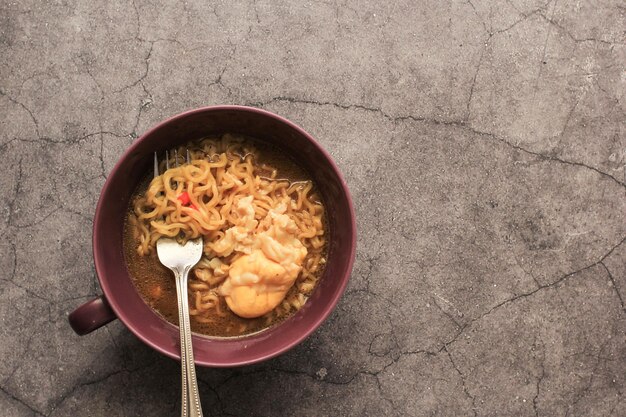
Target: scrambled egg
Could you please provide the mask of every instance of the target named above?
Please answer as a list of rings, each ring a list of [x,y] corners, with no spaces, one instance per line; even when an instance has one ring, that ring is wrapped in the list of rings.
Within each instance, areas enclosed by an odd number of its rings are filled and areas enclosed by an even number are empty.
[[[240,199],[234,211],[237,216],[236,224],[225,232],[225,236],[210,246],[218,256],[228,256],[236,250],[245,254],[229,265],[228,276],[219,289],[219,293],[224,296],[229,308],[240,317],[253,318],[264,315],[280,304],[295,281],[301,269],[307,250],[297,237],[298,229],[295,223],[285,214],[286,206],[283,202],[269,211],[265,219],[258,222],[254,218],[253,196]]]
[[[226,230],[224,236],[213,244],[209,244],[210,248],[220,257],[225,257],[230,255],[235,251],[243,252],[248,254],[252,252],[252,247],[254,244],[254,233],[257,228],[259,222],[254,219],[254,208],[252,205],[253,197],[249,196],[241,199],[233,209],[233,213],[237,216],[236,221],[234,226]]]

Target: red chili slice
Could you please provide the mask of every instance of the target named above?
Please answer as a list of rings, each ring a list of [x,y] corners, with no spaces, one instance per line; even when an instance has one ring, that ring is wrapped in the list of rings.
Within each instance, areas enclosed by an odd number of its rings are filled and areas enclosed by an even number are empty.
[[[185,191],[182,193],[177,197],[183,206],[188,206],[190,203],[190,198],[187,192]]]

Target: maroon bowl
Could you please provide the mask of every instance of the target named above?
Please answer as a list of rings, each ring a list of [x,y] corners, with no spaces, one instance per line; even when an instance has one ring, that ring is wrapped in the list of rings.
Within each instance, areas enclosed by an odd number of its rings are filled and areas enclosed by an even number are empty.
[[[193,344],[196,363],[203,366],[226,367],[245,365],[265,360],[285,352],[305,339],[329,316],[345,289],[352,269],[356,246],[356,230],[354,210],[348,188],[339,170],[327,152],[304,130],[284,118],[264,110],[240,106],[212,106],[184,112],[158,124],[133,143],[114,167],[103,188],[96,209],[93,228],[93,252],[96,270],[104,294],[80,306],[68,316],[71,326],[80,335],[87,334],[118,317],[139,339],[154,349],[172,358],[180,359],[178,328],[164,320],[145,303],[132,283],[124,258],[122,245],[123,225],[132,193],[150,168],[154,151],[162,151],[197,138],[227,132],[248,135],[278,147],[309,172],[318,186],[326,206],[326,215],[330,231],[329,248],[326,268],[317,287],[307,302],[295,315],[281,323],[257,334],[235,338],[219,339],[193,334]]]

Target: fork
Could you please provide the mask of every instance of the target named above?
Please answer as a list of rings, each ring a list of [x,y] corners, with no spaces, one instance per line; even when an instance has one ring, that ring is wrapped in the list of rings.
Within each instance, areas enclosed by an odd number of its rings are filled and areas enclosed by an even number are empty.
[[[182,382],[181,395],[181,417],[202,417],[202,412],[195,369],[189,314],[187,281],[189,272],[194,265],[198,263],[203,253],[203,237],[187,241],[184,245],[173,239],[161,237],[157,242],[157,252],[160,262],[174,273],[176,283],[179,319],[180,344],[181,348],[181,378]],[[159,176],[157,153],[154,157],[154,176]],[[169,154],[166,150],[166,169],[169,169]],[[175,163],[178,167],[178,154],[175,150]],[[187,164],[190,160],[189,151],[187,151]]]

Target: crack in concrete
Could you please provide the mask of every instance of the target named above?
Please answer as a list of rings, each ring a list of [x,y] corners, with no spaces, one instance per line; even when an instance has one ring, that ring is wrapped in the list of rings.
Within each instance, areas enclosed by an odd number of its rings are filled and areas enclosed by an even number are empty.
[[[150,46],[147,55],[144,60],[145,69],[142,75],[136,80],[130,84],[121,88],[121,89],[114,91],[114,93],[120,93],[126,90],[136,86],[140,83],[147,77],[149,70],[149,62],[151,55],[153,51],[154,45],[157,41],[148,41],[138,38],[137,39],[141,42],[146,42],[150,43]]]
[[[594,42],[603,44],[611,47],[615,45],[622,45],[626,44],[626,43],[615,41],[608,41],[601,39],[590,37],[592,38],[578,38],[573,35],[569,30],[559,23],[554,20],[554,12],[550,18],[540,12],[539,14],[542,18],[552,26],[553,26],[565,34],[569,39],[575,43],[579,43]]]
[[[100,162],[101,175],[103,179],[107,179],[106,171],[104,161],[104,138],[103,134],[100,134],[99,160]],[[101,124],[99,128],[102,128]]]
[[[538,402],[541,391],[541,385],[546,375],[545,362],[545,346],[542,341],[542,358],[540,364],[541,370],[536,382],[536,392],[532,401],[533,410],[536,417],[539,417],[539,411]],[[474,412],[477,416],[475,405],[475,397],[470,394],[467,388],[465,377],[452,358],[451,352],[448,346],[454,343],[458,337],[464,332],[465,326],[454,338],[445,344],[439,352],[445,352],[448,356],[453,366],[462,379],[464,390],[467,396],[472,399],[472,403],[474,406]],[[608,343],[607,340],[594,357],[596,359],[596,363],[591,373],[590,379],[576,400],[567,411],[566,417],[571,410],[590,389],[592,384],[594,375],[599,367],[600,359],[602,359],[602,353]],[[547,285],[542,288],[545,288],[553,286],[567,278],[587,269],[591,268],[600,264],[604,266],[601,260],[594,264],[567,275],[553,284]],[[602,257],[603,260],[608,256],[626,240],[624,238],[620,243],[611,249],[607,254]],[[472,321],[472,323],[486,316],[489,312]],[[527,295],[532,295],[540,289],[537,290]]]
[[[613,251],[626,241],[626,236],[597,261],[589,265],[567,274],[561,277],[552,283],[541,285],[537,288],[531,291],[517,295],[511,298],[505,300],[497,304],[488,310],[488,311],[473,319],[467,324],[469,326],[485,317],[501,307],[518,300],[518,299],[527,298],[542,290],[557,286],[566,280],[582,272],[593,268],[603,263],[604,260],[613,253]]]
[[[43,417],[47,417],[44,413],[39,410],[34,406],[25,401],[14,394],[7,389],[2,386],[0,386],[0,391],[1,391],[10,398],[15,401],[26,407],[36,415],[39,416]]]
[[[506,3],[517,12],[520,14],[522,14],[521,10],[510,0],[505,0]]]
[[[618,97],[614,96],[611,92],[602,86],[596,76],[600,74],[600,72],[596,72],[588,73],[588,72],[582,75],[586,76],[590,75],[595,77],[591,80],[593,80],[593,84],[601,91],[605,94],[605,97],[613,103],[613,107],[611,109],[606,116],[612,115],[613,112],[619,105],[623,96],[622,94]],[[613,66],[605,67],[600,70],[604,70],[608,68],[612,68]]]
[[[46,417],[50,417],[64,402],[80,389],[86,387],[102,383],[113,377],[121,374],[125,374],[129,375],[136,372],[155,366],[157,362],[152,362],[145,365],[139,366],[135,368],[129,368],[125,366],[120,369],[110,372],[96,379],[78,382],[71,388],[59,397],[59,400],[54,404],[46,415]]]
[[[53,145],[69,145],[78,143],[83,140],[85,140],[93,136],[104,134],[108,134],[120,138],[126,138],[131,134],[119,134],[114,132],[102,130],[101,131],[89,133],[77,138],[60,139],[56,139],[48,137],[41,137],[37,139],[32,139],[14,138],[0,145],[0,150],[5,151],[11,143],[29,143]]]
[[[28,296],[36,298],[41,300],[47,303],[49,309],[51,305],[58,305],[68,301],[79,299],[87,298],[95,295],[90,293],[91,294],[77,296],[64,299],[57,301],[47,298],[30,289],[29,288],[15,282],[14,278],[0,278],[1,281],[7,282],[24,291]]]
[[[4,91],[0,88],[0,96],[3,96],[16,105],[17,105],[25,110],[29,115],[33,123],[35,128],[35,132],[38,138],[41,140],[42,138],[40,131],[38,122],[33,113],[28,107],[21,102],[15,99],[9,95]]]
[[[549,162],[556,162],[562,164],[580,167],[591,170],[613,181],[622,187],[626,189],[626,183],[621,181],[612,175],[605,172],[597,168],[581,162],[565,160],[552,155],[548,155],[533,151],[512,143],[503,138],[491,133],[478,130],[472,127],[464,121],[446,120],[409,115],[394,116],[384,112],[381,108],[373,107],[357,104],[345,104],[327,101],[319,101],[308,99],[302,99],[285,96],[276,96],[267,100],[247,103],[244,105],[259,107],[263,107],[276,102],[288,102],[294,104],[304,104],[320,106],[331,106],[345,110],[360,110],[377,113],[394,123],[405,121],[412,121],[435,125],[441,125],[455,127],[466,130],[479,136],[493,140],[524,153],[535,156]]]
[[[380,261],[383,255],[379,253],[375,256],[368,256],[366,259],[367,265],[368,263],[368,268],[364,280],[366,284],[366,290],[370,292],[370,280],[373,273],[373,270],[376,265],[376,262]]]
[[[223,83],[222,78],[228,67],[228,65],[225,65],[216,79],[208,84],[207,87],[210,87],[216,85],[226,90],[227,90],[228,94],[231,95],[232,91],[230,87],[229,87]]]
[[[86,387],[92,385],[96,385],[122,373],[129,372],[123,369],[108,373],[101,377],[93,380],[84,382],[80,382],[76,384],[70,389],[66,393],[62,394],[59,400],[52,406],[50,410],[46,415],[46,417],[50,417],[65,401],[77,391],[81,388]]]
[[[215,396],[217,400],[218,405],[220,414],[222,415],[235,416],[234,414],[231,414],[226,411],[226,407],[224,406],[224,402],[222,398],[217,389],[216,389],[210,384],[199,377],[197,378],[198,382],[203,385],[211,391]],[[177,402],[180,407],[180,403],[178,400]]]
[[[313,375],[307,372],[293,369],[278,368],[272,367],[265,368],[257,369],[249,371],[236,371],[232,373],[222,381],[218,385],[214,387],[214,390],[219,390],[232,380],[239,377],[247,377],[260,374],[269,373],[279,373],[293,375],[305,376],[316,381],[326,384],[332,385],[343,386],[351,384],[358,376],[369,371],[359,371],[344,380],[335,380],[328,378],[321,379],[317,375]],[[205,384],[210,385],[207,381],[203,381]]]
[[[17,176],[14,187],[13,193],[13,197],[8,201],[7,206],[8,210],[8,214],[6,222],[6,225],[11,226],[15,223],[13,219],[15,208],[15,204],[19,195],[19,193],[23,176],[23,170],[22,166],[23,156],[18,161],[18,171]]]
[[[93,223],[93,217],[91,217],[67,207],[63,207],[63,211],[68,212],[72,214],[76,215],[80,217],[84,220],[91,224]]]
[[[606,254],[602,256],[600,260],[590,265],[565,275],[552,283],[544,285],[540,285],[535,289],[527,293],[519,294],[496,305],[484,313],[465,324],[461,325],[457,333],[449,340],[444,342],[441,347],[436,351],[419,350],[413,351],[401,351],[399,357],[394,362],[394,363],[403,355],[407,354],[422,353],[435,356],[442,352],[446,352],[446,354],[450,355],[450,346],[454,344],[462,334],[464,334],[466,329],[476,322],[503,306],[522,298],[527,298],[544,289],[554,287],[561,283],[567,279],[572,277],[579,273],[597,266],[601,264],[604,266],[603,261],[609,256],[621,245],[626,241],[626,237],[610,249]],[[620,297],[620,301],[623,307],[621,296]]]
[[[187,49],[184,44],[178,40],[173,38],[160,38],[152,40],[148,40],[137,37],[136,39],[142,42],[150,43],[150,47],[147,55],[144,59],[145,67],[144,73],[134,82],[115,92],[120,92],[140,84],[146,96],[146,97],[141,100],[134,126],[128,136],[134,138],[138,137],[137,131],[143,111],[151,104],[154,102],[153,95],[147,88],[144,81],[149,76],[150,64],[149,62],[153,52],[155,44],[161,42],[171,42],[177,44],[187,51]],[[217,84],[231,92],[230,88],[224,85],[222,81],[222,77],[227,68],[226,65],[215,81],[208,86]]]
[[[378,352],[374,351],[372,345],[373,347],[374,342],[379,338],[383,338],[383,339],[387,336],[392,336],[390,332],[387,332],[383,333],[378,333],[373,336],[369,343],[368,348],[368,354],[369,354],[376,357],[385,357],[390,354],[393,349],[393,347],[391,347],[387,350],[382,352]],[[396,340],[394,340],[395,344],[396,344],[395,348],[399,348],[399,347]]]
[[[626,313],[626,307],[624,303],[624,300],[622,296],[615,280],[609,269],[603,261],[598,262],[605,270],[612,284],[612,288],[613,288],[620,302],[621,307],[623,312]]]
[[[466,107],[466,114],[464,118],[464,122],[469,121],[471,112],[470,111],[470,107],[473,96],[477,78],[482,64],[484,55],[486,51],[488,44],[488,40],[482,48],[478,63],[474,74],[470,88],[469,95]]]
[[[253,0],[252,5],[253,3],[253,9],[254,11],[257,24],[261,24],[261,22],[257,6],[257,0]]]
[[[443,343],[441,347],[438,351],[437,353],[441,353],[444,349],[448,350],[448,347],[456,342],[460,336],[464,333],[465,329],[469,327],[469,325],[473,323],[471,322],[467,322],[469,323],[464,324],[451,339]]]
[[[236,378],[241,377],[248,377],[254,375],[271,373],[303,376],[319,383],[335,386],[347,386],[351,384],[360,376],[372,377],[376,382],[377,388],[382,399],[389,403],[392,408],[395,409],[395,404],[385,396],[379,377],[387,368],[398,362],[401,357],[405,355],[418,354],[434,355],[434,353],[420,350],[412,352],[403,352],[395,359],[391,358],[390,362],[385,365],[380,369],[376,371],[364,370],[360,370],[342,380],[337,380],[329,378],[321,378],[316,374],[311,374],[305,371],[290,369],[271,367],[253,370],[248,372],[244,371],[235,371],[214,387],[208,382],[199,377],[199,381],[208,386],[214,392],[218,399],[218,403],[223,404],[219,392],[227,383]],[[223,407],[221,412],[225,413]]]
[[[15,223],[11,225],[18,229],[27,229],[40,224],[47,220],[50,217],[61,210],[63,209],[59,206],[57,206],[48,213],[46,214],[42,217],[38,219],[35,219],[24,224],[19,224]]]
[[[451,354],[445,345],[443,349],[447,355],[451,364],[460,377],[465,395],[471,400],[472,404],[472,409],[474,417],[477,417],[478,415],[475,396],[470,393],[466,383],[466,378],[460,370],[454,361]]]
[[[532,401],[533,408],[535,415],[535,417],[539,417],[538,400],[540,393],[540,386],[545,376],[545,345],[542,340],[541,344],[542,348],[541,370],[541,372],[537,380],[536,385],[536,393]]]
[[[506,32],[510,30],[521,23],[527,20],[531,17],[535,15],[539,15],[544,9],[545,8],[539,8],[527,13],[518,12],[522,17],[523,18],[517,20],[510,25],[503,29],[498,30],[494,32],[494,36],[496,34],[501,34]]]
[[[46,76],[47,76],[52,79],[56,78],[50,69],[50,67],[46,67],[44,71],[39,71],[35,70],[31,75],[25,78],[21,81],[20,86],[17,90],[18,97],[23,92],[24,86],[27,82],[39,77]]]
[[[469,131],[475,134],[495,140],[522,152],[550,161],[581,167],[592,170],[603,176],[608,177],[626,189],[626,183],[599,169],[581,162],[565,160],[552,155],[548,155],[533,151],[514,144],[492,133],[476,130],[467,124],[467,120],[455,121],[444,120],[408,115],[395,116],[386,113],[380,108],[357,104],[344,104],[327,101],[323,102],[314,100],[296,98],[284,96],[277,96],[265,101],[249,103],[247,105],[260,107],[276,102],[286,101],[295,104],[306,104],[322,106],[328,105],[347,110],[360,110],[379,113],[385,118],[395,123],[409,120],[437,125],[455,126]],[[175,42],[184,47],[180,42],[174,39],[158,39],[150,41],[138,39],[143,42],[150,42],[151,44],[148,54],[145,59],[146,69],[141,77],[130,85],[125,87],[121,91],[141,83],[144,91],[151,100],[141,103],[139,109],[135,123],[131,132],[127,136],[137,137],[136,131],[143,111],[152,101],[152,95],[146,88],[143,81],[147,76],[149,71],[149,62],[155,43],[162,41],[168,41]],[[5,95],[14,103],[24,108],[30,115],[35,125],[39,141],[58,143],[70,143],[74,141],[59,141],[42,137],[39,132],[38,124],[32,112],[21,103],[12,99],[0,89],[0,95]],[[222,78],[227,69],[226,65],[215,81],[209,85],[220,85],[231,93],[231,89],[223,83]],[[473,95],[474,83],[479,72],[480,62],[479,62],[470,91],[470,96],[466,106],[467,110],[466,117],[469,118],[469,108],[471,99]],[[83,139],[92,135],[105,133],[120,137],[124,136],[112,132],[102,131],[90,134],[83,137]],[[3,145],[3,147],[16,140],[30,142],[34,141],[19,139],[13,139]],[[485,55],[483,51],[480,60]],[[106,177],[103,169],[103,177]]]
[[[434,305],[458,328],[462,328],[463,327],[461,323],[450,313],[443,309],[439,304],[435,298],[436,297],[431,297],[431,300]],[[463,314],[447,300],[435,293],[436,296],[447,304],[454,308],[459,316],[462,317]]]
[[[466,0],[466,1],[471,7],[473,11],[476,16],[480,21],[483,27],[486,34],[490,37],[492,36],[491,30],[487,28],[487,26],[482,17],[478,12],[475,6],[472,2],[471,0]]]
[[[565,417],[569,416],[572,410],[584,397],[588,393],[592,386],[594,381],[595,375],[601,363],[601,359],[602,353],[608,344],[610,339],[603,343],[598,352],[594,357],[596,360],[593,368],[590,374],[588,381],[578,395],[572,402],[568,407],[565,414]]]
[[[38,293],[27,287],[20,284],[15,281],[15,277],[17,272],[17,265],[18,263],[16,246],[14,242],[10,240],[9,245],[13,254],[12,259],[10,276],[8,278],[0,277],[0,281],[7,282],[22,290],[27,294],[32,297],[39,299],[46,302],[50,310],[50,305],[59,305],[65,302],[74,300],[93,296],[94,294],[90,293],[86,295],[81,295],[70,297],[60,300],[56,301],[52,299],[46,297]]]
[[[578,97],[575,102],[571,109],[569,111],[567,115],[562,128],[560,134],[557,135],[558,141],[555,147],[559,146],[565,134],[565,132],[579,103],[580,103],[581,99],[582,98]]]
[[[472,128],[468,129],[481,136],[487,136],[508,146],[515,149],[528,154],[533,155],[546,161],[551,161],[563,164],[582,167],[593,171],[613,181],[622,187],[626,189],[626,183],[618,179],[612,175],[600,170],[600,169],[584,163],[562,159],[555,156],[543,154],[542,153],[529,150],[518,145],[513,144],[493,134],[476,130]]]
[[[84,61],[83,62],[83,63],[85,70],[94,83],[100,94],[100,102],[103,103],[105,99],[104,89],[102,88],[100,84],[92,73],[90,69],[90,64]],[[102,129],[101,126],[100,129]]]
[[[135,15],[135,19],[136,25],[135,23],[136,28],[135,32],[134,39],[138,39],[140,34],[141,23],[140,18],[140,14],[137,6],[135,0],[131,0],[131,1]]]
[[[3,386],[7,386],[17,371],[23,365],[27,355],[29,352],[34,338],[39,335],[35,332],[32,332],[28,339],[20,349],[21,354],[17,360],[15,360],[16,363],[12,370],[2,383]]]
[[[535,100],[538,89],[539,83],[543,70],[543,66],[546,61],[545,60],[547,50],[547,46],[549,39],[551,30],[551,26],[549,26],[546,34],[546,38],[544,42],[542,53],[542,57],[539,62],[539,69],[537,77],[535,81],[533,96],[533,101]],[[552,17],[554,17],[558,0],[555,0],[552,7]]]
[[[513,254],[513,257],[516,262],[516,263],[521,270],[527,275],[531,277],[537,286],[538,287],[542,286],[541,285],[541,284],[534,274],[530,271],[527,271],[522,265],[515,254]]]

